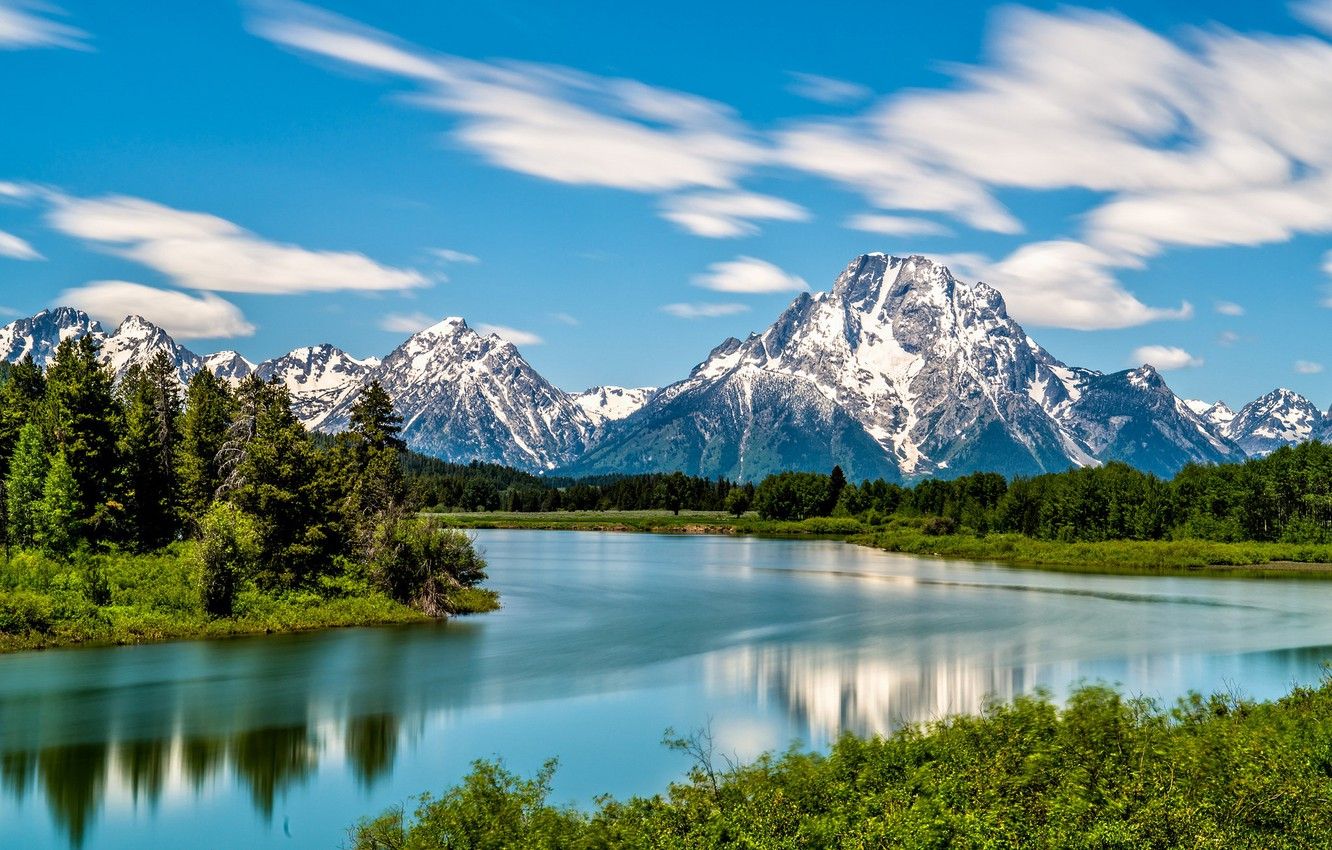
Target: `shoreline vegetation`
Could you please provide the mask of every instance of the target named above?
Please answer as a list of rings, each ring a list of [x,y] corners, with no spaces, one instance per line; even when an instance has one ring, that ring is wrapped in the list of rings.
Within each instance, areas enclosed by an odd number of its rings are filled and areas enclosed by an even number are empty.
[[[482,587],[487,567],[468,534],[416,514],[406,475],[410,459],[390,397],[376,382],[363,389],[350,407],[347,428],[336,436],[314,435],[297,419],[286,387],[251,376],[232,386],[204,370],[195,374],[182,394],[176,366],[163,351],[117,378],[100,363],[97,342],[88,336],[61,341],[48,368],[39,367],[30,356],[0,371],[0,652],[84,644],[111,644],[406,622],[496,609],[498,595]]]
[[[1223,847],[1304,848],[1314,836],[1332,834],[1332,680],[1315,687],[1298,687],[1274,702],[1254,702],[1231,694],[1206,697],[1193,693],[1169,707],[1098,685],[1077,687],[1061,706],[1044,692],[986,705],[979,714],[954,716],[871,739],[844,734],[826,754],[793,748],[739,766],[715,751],[707,729],[681,739],[668,729],[663,744],[692,757],[693,769],[659,796],[625,798],[597,797],[592,807],[557,806],[547,801],[557,766],[553,760],[530,779],[515,774],[496,761],[478,761],[464,781],[438,795],[426,794],[351,826],[348,846],[354,850],[471,847],[659,849],[708,847],[826,848],[831,847],[1039,847],[1132,848]]]
[[[429,513],[447,525],[463,529],[525,529],[690,534],[748,535],[772,537],[842,539],[850,543],[910,555],[999,563],[1019,567],[1106,572],[1189,574],[1200,573],[1243,576],[1332,573],[1332,544],[1261,542],[1222,542],[1192,539],[1067,542],[1035,539],[1018,534],[992,534],[939,533],[929,518],[897,519],[876,526],[851,517],[815,517],[802,520],[768,520],[751,513],[738,517],[723,512],[646,510],[642,511]]]

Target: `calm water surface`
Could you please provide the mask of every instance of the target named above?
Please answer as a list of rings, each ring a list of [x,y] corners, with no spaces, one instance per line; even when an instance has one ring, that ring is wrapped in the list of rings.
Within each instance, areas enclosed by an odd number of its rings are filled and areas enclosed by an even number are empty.
[[[506,607],[498,614],[444,624],[247,639],[0,656],[0,848],[337,848],[356,817],[457,780],[475,758],[499,756],[523,772],[557,755],[559,799],[587,802],[597,793],[653,793],[686,770],[687,763],[658,744],[666,727],[687,730],[709,724],[723,751],[746,757],[796,741],[821,747],[840,731],[883,732],[905,723],[977,708],[987,693],[1008,696],[1045,684],[1059,693],[1081,678],[1119,683],[1131,692],[1171,699],[1189,690],[1236,689],[1262,699],[1319,678],[1322,660],[1332,658],[1332,582],[1069,575],[898,556],[833,542],[491,530],[478,535]]]

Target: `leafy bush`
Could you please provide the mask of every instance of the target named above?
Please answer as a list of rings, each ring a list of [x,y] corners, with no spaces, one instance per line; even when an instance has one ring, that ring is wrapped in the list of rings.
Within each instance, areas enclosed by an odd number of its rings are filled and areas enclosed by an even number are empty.
[[[736,767],[717,767],[708,746],[692,748],[697,767],[660,796],[622,801],[600,797],[594,810],[580,811],[549,804],[553,762],[527,780],[493,762],[478,762],[464,782],[437,797],[423,796],[411,819],[399,807],[353,827],[351,847],[438,850],[445,848],[742,848],[1143,848],[1259,847],[1274,850],[1326,846],[1332,819],[1332,683],[1314,689],[1299,688],[1278,702],[1257,704],[1225,696],[1186,698],[1170,709],[1096,685],[1076,689],[1061,709],[1044,693],[986,706],[979,716],[954,717],[880,738],[842,737],[827,754],[790,751]]]

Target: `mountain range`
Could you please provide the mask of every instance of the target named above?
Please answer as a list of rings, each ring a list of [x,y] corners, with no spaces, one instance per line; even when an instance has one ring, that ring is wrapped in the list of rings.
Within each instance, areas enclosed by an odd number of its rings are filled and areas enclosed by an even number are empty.
[[[63,306],[0,327],[0,359],[15,361],[28,354],[45,365],[62,339],[91,333],[101,345],[102,359],[117,377],[163,350],[173,359],[182,384],[204,369],[234,383],[252,374],[288,387],[296,414],[311,428],[331,432],[345,428],[359,388],[378,380],[395,400],[409,445],[420,452],[456,461],[483,460],[535,471],[579,475],[683,470],[691,474],[753,481],[781,469],[826,470],[839,463],[850,476],[900,480],[988,471],[1027,475],[1116,460],[1166,476],[1188,463],[1219,463],[1263,455],[1283,445],[1332,435],[1332,415],[1288,389],[1277,389],[1234,412],[1223,403],[1180,399],[1151,365],[1108,374],[1065,364],[1042,347],[1007,314],[1002,295],[988,284],[961,282],[943,265],[924,257],[865,254],[850,263],[827,292],[801,293],[765,332],[724,340],[682,380],[661,388],[595,387],[580,393],[564,392],[542,377],[511,343],[451,317],[415,334],[381,359],[358,359],[329,344],[305,347],[256,365],[232,350],[201,356],[179,345],[161,327],[130,315],[110,334],[85,313]]]

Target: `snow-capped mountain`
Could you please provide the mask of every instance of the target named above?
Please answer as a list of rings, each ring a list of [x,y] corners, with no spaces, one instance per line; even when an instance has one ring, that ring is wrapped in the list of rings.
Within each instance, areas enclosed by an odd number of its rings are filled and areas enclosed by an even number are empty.
[[[1195,399],[1185,400],[1186,405],[1197,415],[1212,426],[1214,432],[1223,435],[1227,435],[1227,428],[1237,414],[1222,401],[1211,402]]]
[[[609,427],[587,456],[572,467],[575,472],[641,471],[680,467],[697,474],[755,479],[782,468],[827,468],[837,461],[852,475],[916,476],[986,470],[1028,474],[1115,459],[1137,458],[1154,471],[1172,471],[1188,461],[1212,462],[1240,456],[1238,449],[1217,435],[1165,387],[1153,369],[1107,374],[1067,367],[1042,348],[1007,315],[1001,294],[983,283],[968,285],[956,280],[946,267],[919,256],[902,258],[870,253],[854,260],[837,279],[831,292],[802,293],[766,332],[724,342],[683,381],[659,390],[640,411]]]
[[[1055,412],[1058,419],[1099,461],[1119,460],[1146,471],[1168,476],[1188,462],[1213,463],[1242,460],[1244,453],[1171,391],[1158,371],[1149,364],[1138,368],[1105,375],[1081,369],[1072,371],[1081,378],[1077,386],[1077,398],[1064,409]]]
[[[205,365],[202,358],[180,345],[161,328],[139,316],[133,315],[125,318],[113,333],[101,339],[101,359],[112,371],[116,381],[121,380],[133,365],[145,366],[160,352],[166,353],[176,366],[176,374],[182,386],[188,383],[189,379]]]
[[[1007,315],[1002,295],[984,283],[966,284],[929,258],[867,254],[852,261],[827,292],[801,293],[765,332],[722,342],[684,379],[661,389],[604,386],[571,395],[553,386],[534,370],[510,342],[474,331],[460,318],[446,319],[407,340],[383,360],[359,360],[328,344],[303,348],[257,365],[231,350],[199,357],[146,319],[129,316],[110,334],[84,312],[68,308],[50,309],[0,328],[0,357],[13,361],[29,353],[46,366],[62,339],[92,334],[102,346],[102,359],[118,378],[162,350],[172,357],[183,383],[204,368],[233,384],[253,373],[288,387],[295,412],[307,426],[332,433],[344,427],[359,389],[377,379],[395,400],[410,447],[456,461],[485,460],[531,470],[589,474],[684,470],[694,474],[755,480],[780,469],[826,470],[839,463],[851,478],[949,476],[980,470],[1026,475],[1118,459],[1167,476],[1188,462],[1214,463],[1267,453],[1282,445],[1332,436],[1332,418],[1289,389],[1273,391],[1235,413],[1223,403],[1180,400],[1151,365],[1109,374],[1066,365],[1045,350]]]
[[[225,350],[203,357],[203,367],[219,378],[234,386],[256,370],[256,365],[233,350]]]
[[[379,364],[377,359],[358,360],[332,345],[324,344],[318,346],[298,348],[283,356],[266,361],[254,368],[254,372],[264,381],[276,381],[286,387],[291,395],[293,412],[307,427],[318,428],[331,410],[359,387],[367,374]]]
[[[101,325],[82,311],[63,307],[42,311],[31,317],[17,320],[0,329],[0,358],[16,362],[30,353],[38,364],[44,367],[50,364],[60,341],[90,335],[101,345],[100,358],[119,382],[133,365],[146,366],[158,351],[166,352],[175,365],[182,386],[204,365],[202,359],[176,342],[162,329],[139,316],[127,316],[111,334],[106,334]]]
[[[596,425],[570,395],[553,386],[536,372],[512,344],[494,335],[483,336],[455,316],[415,334],[365,374],[363,382],[377,380],[395,401],[395,406],[404,419],[403,438],[417,451],[456,461],[485,460],[527,469],[548,470],[579,457]],[[346,426],[354,394],[343,399],[320,424],[323,430],[336,431]]]
[[[1293,445],[1320,435],[1327,418],[1313,403],[1303,396],[1285,388],[1278,388],[1244,406],[1226,426],[1225,434],[1239,445],[1250,456],[1263,456],[1284,445]]]
[[[573,400],[589,417],[595,424],[602,425],[609,421],[616,421],[626,418],[644,406],[656,388],[652,387],[628,388],[613,386],[598,386],[573,395]]]
[[[79,309],[60,307],[54,309],[44,310],[31,317],[17,319],[0,329],[0,358],[15,363],[30,354],[38,365],[44,367],[48,365],[61,341],[68,338],[78,338],[91,333],[100,341],[106,337],[101,325]]]

